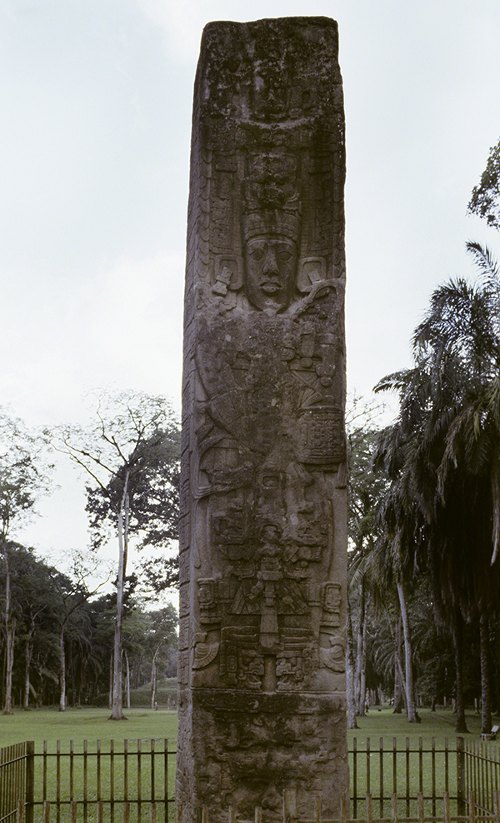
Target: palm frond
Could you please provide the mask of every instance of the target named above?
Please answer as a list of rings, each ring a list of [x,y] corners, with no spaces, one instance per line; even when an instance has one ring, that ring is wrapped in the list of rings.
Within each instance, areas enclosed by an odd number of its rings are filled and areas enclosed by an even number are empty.
[[[491,251],[487,246],[483,246],[479,243],[474,241],[467,241],[466,246],[467,251],[473,256],[475,262],[481,273],[485,278],[487,283],[491,283],[492,277],[495,281],[500,281],[500,271],[497,263]],[[497,282],[497,289],[500,284]]]

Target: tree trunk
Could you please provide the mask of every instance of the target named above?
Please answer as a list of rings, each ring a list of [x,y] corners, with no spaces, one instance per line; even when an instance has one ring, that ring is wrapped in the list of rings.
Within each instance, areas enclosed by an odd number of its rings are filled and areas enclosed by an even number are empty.
[[[127,652],[125,652],[126,670],[126,705],[127,709],[131,709],[131,692],[130,671],[129,658]]]
[[[498,459],[493,461],[491,480],[491,494],[493,514],[492,542],[493,548],[491,562],[492,567],[497,560],[500,553],[500,462]]]
[[[110,711],[112,707],[113,695],[113,658],[112,654],[110,658],[109,675],[109,695],[108,697],[109,707]]]
[[[481,682],[481,732],[487,734],[491,732],[492,722],[491,688],[490,665],[489,634],[489,620],[485,613],[481,611],[480,620],[480,660]]]
[[[13,715],[12,692],[12,681],[14,661],[14,651],[16,620],[12,617],[11,600],[11,576],[9,552],[4,540],[5,593],[4,615],[5,631],[5,693],[3,715]]]
[[[128,543],[129,507],[128,482],[129,474],[127,470],[125,478],[121,503],[117,518],[118,541],[119,553],[117,583],[117,596],[113,654],[113,670],[112,693],[111,720],[124,720],[123,709],[123,678],[122,661],[123,639],[123,609]]]
[[[393,713],[397,714],[401,714],[404,705],[403,690],[402,667],[401,660],[401,619],[399,616],[396,622],[394,652],[394,704]]]
[[[6,638],[5,645],[6,649],[5,656],[5,698],[3,715],[13,715],[12,687],[13,671],[16,622],[15,618],[10,617],[8,626],[6,626]]]
[[[456,734],[468,733],[465,717],[465,709],[463,687],[463,617],[458,607],[455,611],[454,632],[454,647],[455,669],[455,697],[456,719]]]
[[[27,637],[25,645],[25,666],[24,689],[23,708],[28,710],[30,702],[30,692],[31,688],[30,679],[30,670],[33,651],[32,633],[30,632]]]
[[[356,712],[358,716],[365,716],[365,684],[366,680],[365,673],[365,635],[366,613],[366,606],[365,585],[363,577],[361,581],[360,592],[359,619],[357,633],[356,663],[355,672],[355,690]]]
[[[356,719],[356,713],[354,689],[354,670],[355,664],[351,609],[348,601],[346,657],[346,686],[348,729],[359,728]]]
[[[59,684],[60,686],[59,711],[63,713],[66,709],[66,661],[65,648],[64,625],[61,629],[59,640],[60,662]]]
[[[155,710],[156,704],[157,677],[157,673],[156,658],[157,654],[155,650],[152,661],[151,674],[151,708]]]
[[[418,722],[418,719],[415,707],[414,692],[411,635],[408,617],[407,606],[403,583],[400,580],[397,584],[397,589],[402,621],[405,658],[405,675],[404,684],[406,699],[406,709],[409,722]]]

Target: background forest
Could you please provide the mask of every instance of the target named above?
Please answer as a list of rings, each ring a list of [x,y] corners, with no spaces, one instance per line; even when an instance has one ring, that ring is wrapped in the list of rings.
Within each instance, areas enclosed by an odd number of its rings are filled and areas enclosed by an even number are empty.
[[[393,423],[381,427],[378,407],[353,400],[348,418],[350,469],[349,579],[349,614],[347,631],[347,673],[350,728],[371,706],[388,703],[418,723],[418,707],[454,704],[457,731],[466,732],[465,706],[480,710],[482,731],[490,731],[494,712],[500,711],[500,271],[489,248],[469,241],[473,277],[448,280],[433,293],[427,313],[412,334],[413,366],[380,379],[376,392],[394,392],[399,406]],[[0,579],[2,679],[1,696],[6,715],[16,707],[110,705],[113,719],[121,719],[124,706],[174,704],[175,686],[159,690],[176,672],[176,611],[172,605],[152,609],[150,597],[176,585],[176,560],[172,552],[178,514],[179,426],[165,399],[138,394],[98,397],[94,423],[86,429],[70,426],[33,434],[7,412],[0,418]],[[63,454],[84,472],[91,544],[87,557],[73,557],[70,572],[61,572],[12,538],[17,526],[32,512],[39,497],[50,489],[51,461],[55,452]],[[482,217],[495,233],[500,227],[500,142],[492,148],[481,181],[473,192],[468,209]],[[107,582],[95,563],[110,542],[116,546],[111,592],[100,591]],[[130,572],[127,565],[131,548],[157,551]]]

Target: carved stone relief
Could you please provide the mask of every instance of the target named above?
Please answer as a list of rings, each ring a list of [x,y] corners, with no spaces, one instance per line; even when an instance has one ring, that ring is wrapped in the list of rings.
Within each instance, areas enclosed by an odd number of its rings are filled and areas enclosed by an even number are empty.
[[[292,18],[246,24],[212,24],[205,31],[195,96],[186,292],[182,487],[180,681],[181,728],[178,797],[186,811],[182,823],[193,820],[196,805],[206,804],[215,821],[233,804],[242,820],[253,819],[252,804],[264,807],[271,821],[280,812],[283,791],[295,792],[304,811],[313,792],[322,796],[325,809],[337,814],[339,798],[346,787],[344,700],[346,522],[344,408],[345,382],[343,306],[345,268],[343,246],[343,119],[341,82],[336,57],[336,25],[323,18]],[[339,783],[332,791],[331,774]]]

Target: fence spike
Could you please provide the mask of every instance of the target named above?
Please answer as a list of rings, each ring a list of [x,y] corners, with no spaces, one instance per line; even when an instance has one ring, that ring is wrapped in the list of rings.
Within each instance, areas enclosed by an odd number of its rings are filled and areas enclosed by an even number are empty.
[[[450,809],[449,798],[449,794],[446,790],[443,797],[443,811],[444,823],[450,823]]]
[[[262,811],[261,807],[256,807],[255,810],[255,823],[262,823]]]
[[[419,792],[417,796],[418,817],[419,823],[424,823],[425,818],[424,811],[424,801],[423,796],[421,792]]]
[[[476,810],[475,795],[473,791],[470,791],[468,795],[468,823],[475,823],[476,817]]]
[[[373,817],[372,812],[372,798],[371,794],[367,794],[366,797],[366,817],[367,823],[371,822]]]
[[[398,819],[398,800],[397,795],[393,792],[391,799],[391,815],[393,823],[397,823]]]
[[[228,812],[228,823],[237,823],[237,818],[236,811],[233,806],[230,806]]]
[[[349,803],[349,796],[348,792],[341,797],[340,808],[340,815],[341,823],[345,823],[348,819],[350,814]]]
[[[500,823],[500,790],[496,790],[494,793],[494,805],[495,821],[496,823]]]

